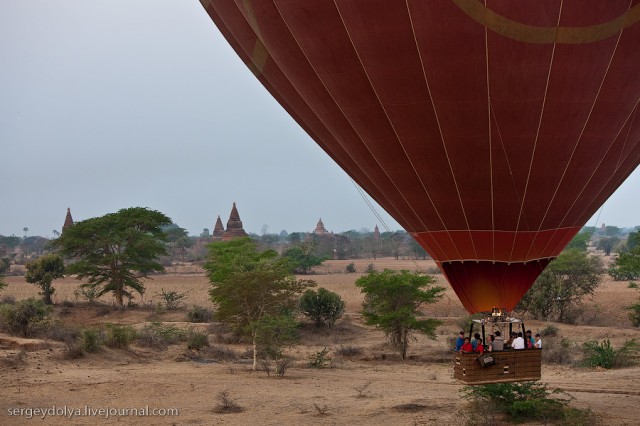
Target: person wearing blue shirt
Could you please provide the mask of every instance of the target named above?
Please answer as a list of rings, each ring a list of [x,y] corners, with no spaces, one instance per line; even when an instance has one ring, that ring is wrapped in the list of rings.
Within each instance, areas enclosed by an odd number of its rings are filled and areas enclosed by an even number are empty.
[[[458,336],[456,340],[456,344],[455,349],[456,352],[459,352],[461,348],[464,343],[465,338],[464,337],[464,331],[460,331]]]

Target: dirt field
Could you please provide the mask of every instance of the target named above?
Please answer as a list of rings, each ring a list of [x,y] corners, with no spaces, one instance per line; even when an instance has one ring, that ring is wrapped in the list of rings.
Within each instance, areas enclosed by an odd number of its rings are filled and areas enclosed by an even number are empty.
[[[140,328],[150,321],[159,321],[183,328],[192,327],[210,331],[209,340],[212,346],[233,354],[230,361],[189,360],[185,342],[159,351],[135,345],[127,350],[105,348],[97,353],[72,360],[64,358],[65,344],[50,340],[23,340],[0,333],[0,424],[30,424],[37,420],[11,415],[20,409],[56,407],[61,415],[75,409],[91,415],[101,409],[149,408],[149,416],[118,415],[86,417],[47,416],[41,424],[185,424],[274,425],[278,424],[375,425],[389,424],[408,425],[461,425],[465,403],[459,391],[464,387],[453,380],[448,340],[455,335],[465,311],[442,277],[436,274],[439,284],[447,287],[447,295],[427,312],[443,321],[436,342],[419,336],[409,349],[410,359],[403,364],[388,346],[382,332],[362,325],[359,312],[362,296],[353,283],[372,263],[377,270],[386,268],[428,271],[434,262],[387,259],[355,261],[357,273],[344,273],[348,261],[329,261],[311,277],[321,286],[339,294],[347,301],[347,312],[332,331],[318,331],[309,326],[302,329],[302,344],[287,350],[295,360],[283,378],[250,370],[250,359],[244,355],[249,345],[226,342],[224,336],[205,324],[187,324],[186,317],[189,306],[196,305],[212,308],[207,295],[208,281],[200,269],[191,266],[177,267],[169,275],[157,276],[145,283],[147,291],[138,308],[123,311],[79,303],[74,295],[78,282],[72,279],[55,281],[56,313],[65,324],[86,327],[109,323],[130,324]],[[640,425],[640,367],[611,370],[591,369],[545,364],[541,381],[566,390],[575,398],[573,405],[580,408],[590,408],[609,425]],[[605,281],[580,317],[587,325],[575,326],[556,324],[562,335],[574,342],[574,349],[584,341],[608,338],[617,346],[631,337],[640,340],[640,330],[632,328],[623,308],[640,295],[625,282]],[[185,308],[168,312],[158,307],[160,289],[188,292]],[[37,288],[24,282],[23,277],[8,277],[9,286],[0,296],[13,295],[17,300],[37,295]],[[332,360],[330,368],[316,369],[307,367],[308,357],[326,347]],[[220,402],[221,391],[244,410],[237,413],[217,414],[213,410]],[[550,324],[527,320],[527,327],[537,331]],[[354,356],[340,356],[339,351],[346,348],[354,348],[361,352]],[[152,416],[166,409],[177,409],[180,415]],[[60,306],[63,301],[73,302],[74,306]]]

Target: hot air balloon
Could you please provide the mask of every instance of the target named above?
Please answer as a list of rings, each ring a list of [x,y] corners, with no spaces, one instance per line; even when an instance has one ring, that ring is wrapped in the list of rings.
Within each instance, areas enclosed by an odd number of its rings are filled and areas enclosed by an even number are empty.
[[[243,61],[280,104],[339,165],[431,254],[469,313],[484,312],[496,307],[512,310],[539,275],[640,162],[640,116],[637,112],[640,98],[640,0],[541,0],[533,2],[450,0],[201,0],[205,10]]]

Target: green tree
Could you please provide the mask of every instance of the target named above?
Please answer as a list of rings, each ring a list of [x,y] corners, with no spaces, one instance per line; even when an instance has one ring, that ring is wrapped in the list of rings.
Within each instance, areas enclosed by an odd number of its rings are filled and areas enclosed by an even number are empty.
[[[570,312],[584,297],[593,293],[601,281],[603,270],[602,260],[598,257],[589,255],[578,249],[570,249],[564,251],[553,261],[549,264],[523,298],[518,306],[517,310],[528,312],[536,319],[556,319],[561,322],[566,321]]]
[[[141,280],[153,272],[164,272],[164,267],[156,261],[159,256],[166,254],[165,243],[167,239],[161,227],[172,223],[170,219],[160,212],[138,207],[124,209],[99,217],[78,222],[65,230],[59,238],[53,241],[53,245],[58,248],[63,256],[73,261],[67,268],[67,273],[76,274],[78,279],[88,278],[88,282],[82,286],[97,289],[97,298],[109,292],[113,294],[118,305],[123,306],[123,299],[132,297],[131,289],[142,295],[144,291],[144,286]]]
[[[584,230],[577,234],[576,234],[565,248],[565,250],[572,249],[578,249],[582,251],[586,251],[590,240],[593,233]]]
[[[320,288],[316,291],[309,289],[305,291],[300,300],[299,306],[300,311],[315,322],[316,326],[326,325],[333,328],[335,321],[343,315],[346,304],[339,295],[324,288]]]
[[[292,315],[288,314],[283,314],[279,315],[266,315],[251,323],[246,331],[251,335],[255,335],[258,351],[264,355],[267,359],[280,360],[283,356],[283,349],[295,343],[299,339],[298,330],[298,323]]]
[[[608,273],[617,281],[626,280],[634,280],[640,278],[640,246],[638,246],[625,253],[619,253],[613,265],[608,269]]]
[[[615,237],[620,235],[621,231],[621,230],[619,227],[615,226],[606,226],[605,228],[605,232],[606,236],[611,237]]]
[[[209,258],[204,267],[211,282],[210,297],[217,308],[216,317],[221,321],[231,325],[238,331],[249,334],[253,343],[253,369],[257,370],[257,362],[259,338],[258,332],[264,324],[263,319],[268,316],[276,316],[291,312],[295,309],[300,294],[306,289],[315,285],[314,281],[298,280],[290,272],[288,259],[279,257],[275,251],[269,250],[260,252],[253,241],[247,237],[226,242],[214,242],[209,245]]]
[[[417,332],[425,335],[432,339],[436,338],[435,329],[441,322],[432,318],[418,319],[417,315],[424,315],[420,310],[422,305],[433,303],[441,298],[445,289],[439,286],[432,285],[434,281],[432,277],[418,273],[411,273],[405,270],[397,271],[386,270],[379,272],[372,271],[357,280],[356,284],[365,295],[362,312],[367,324],[376,326],[382,329],[389,339],[392,345],[400,354],[403,360],[405,359],[409,343],[412,333]]]
[[[3,279],[3,274],[9,269],[10,265],[10,263],[8,259],[4,258],[0,258],[0,291],[8,285]]]
[[[639,230],[637,230],[628,234],[626,247],[627,245],[627,250],[631,251],[635,249],[636,247],[640,247],[640,228],[635,228]]]
[[[294,272],[298,272],[302,274],[306,274],[315,266],[321,265],[326,259],[326,257],[319,257],[314,255],[315,244],[312,242],[305,242],[286,251],[284,255],[289,260]]]
[[[52,285],[53,280],[64,277],[65,271],[64,261],[60,255],[56,254],[47,254],[26,265],[27,270],[25,279],[29,283],[36,284],[40,289],[39,293],[43,298],[44,303],[50,305],[53,303],[51,297],[55,291]]]
[[[620,241],[621,240],[617,237],[604,237],[599,240],[596,247],[599,251],[600,250],[604,251],[605,255],[609,256],[614,248]]]

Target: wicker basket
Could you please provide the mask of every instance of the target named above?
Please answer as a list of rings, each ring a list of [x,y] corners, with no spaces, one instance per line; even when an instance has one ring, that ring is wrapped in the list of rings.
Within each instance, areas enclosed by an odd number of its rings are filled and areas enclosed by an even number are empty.
[[[466,384],[482,384],[508,382],[531,381],[541,379],[541,361],[542,349],[526,349],[524,350],[517,350],[495,351],[490,353],[496,363],[488,366],[482,366],[478,359],[479,354],[475,353],[454,353],[454,378],[459,381]]]

